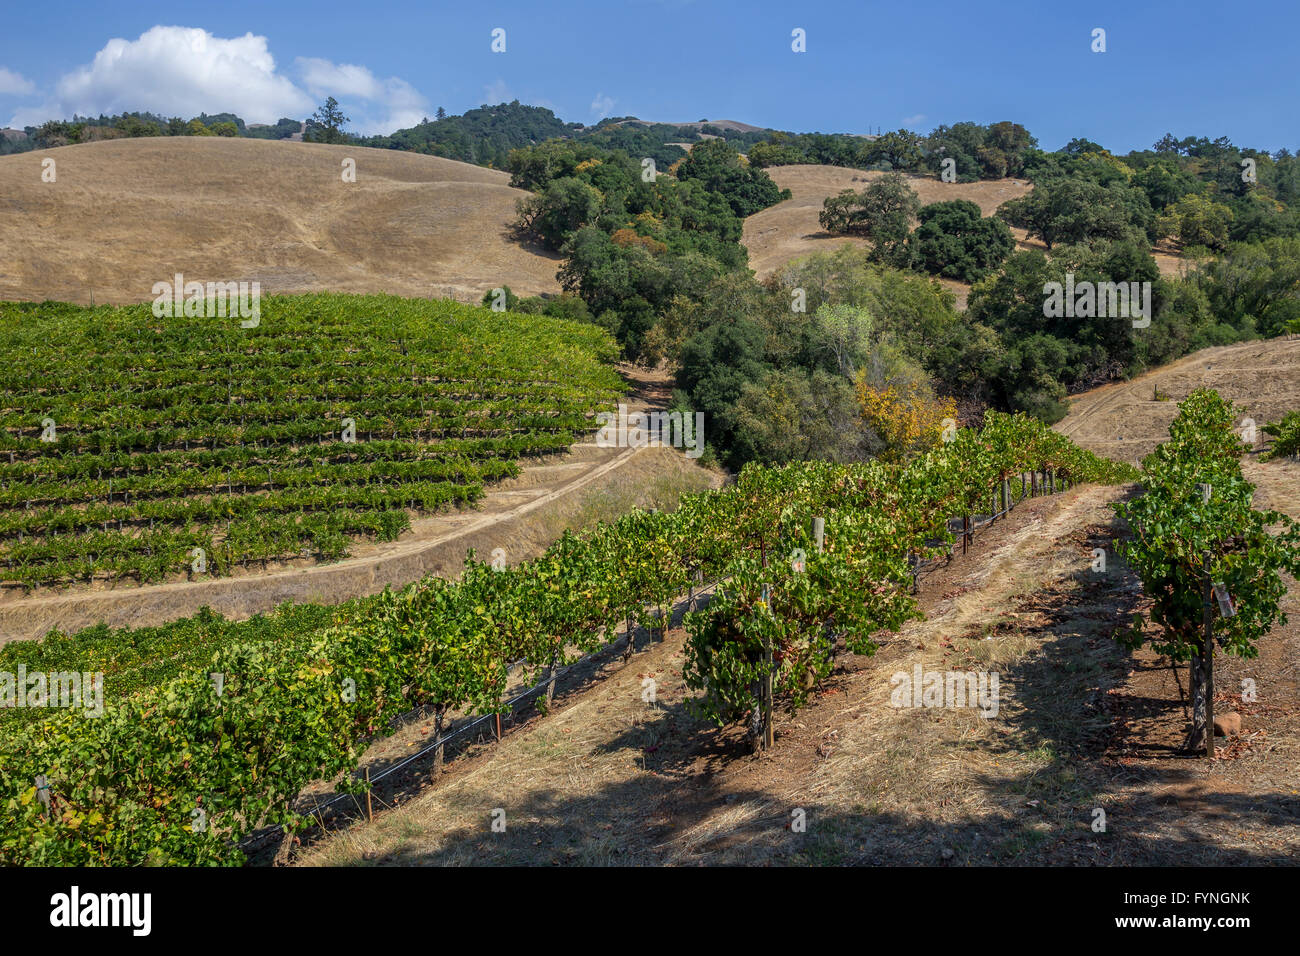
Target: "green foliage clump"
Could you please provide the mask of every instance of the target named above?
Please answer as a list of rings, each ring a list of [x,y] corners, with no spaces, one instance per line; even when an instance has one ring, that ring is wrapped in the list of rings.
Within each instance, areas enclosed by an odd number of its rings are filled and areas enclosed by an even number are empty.
[[[1141,480],[1144,492],[1138,499],[1114,505],[1133,535],[1119,550],[1142,581],[1144,590],[1153,603],[1150,612],[1134,614],[1132,625],[1115,636],[1134,649],[1148,641],[1155,651],[1175,661],[1192,661],[1193,744],[1207,735],[1207,684],[1214,642],[1229,654],[1252,659],[1258,652],[1257,642],[1277,623],[1287,623],[1280,604],[1288,589],[1281,573],[1300,574],[1300,524],[1280,512],[1255,510],[1252,506],[1254,486],[1242,476],[1239,458],[1247,449],[1236,433],[1234,408],[1211,389],[1198,389],[1179,405],[1179,414],[1170,427],[1170,438],[1143,461]],[[1206,588],[1212,582],[1230,594],[1235,614],[1210,616],[1211,638],[1204,636]],[[1154,635],[1146,629],[1147,621],[1160,627]]]
[[[1275,438],[1264,458],[1266,460],[1300,456],[1300,410],[1289,411],[1280,421],[1264,425],[1262,430]]]
[[[970,283],[978,281],[1000,266],[1015,247],[1014,238],[1005,223],[994,217],[983,218],[979,206],[967,199],[932,204],[922,207],[919,214],[920,224],[909,238],[911,260],[916,267],[933,274]]]

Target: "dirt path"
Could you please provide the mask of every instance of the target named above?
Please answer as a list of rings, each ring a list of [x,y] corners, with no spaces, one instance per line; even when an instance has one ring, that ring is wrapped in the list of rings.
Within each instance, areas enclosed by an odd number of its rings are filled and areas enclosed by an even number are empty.
[[[184,580],[158,585],[25,594],[12,588],[0,599],[0,643],[39,637],[55,626],[67,632],[103,620],[113,626],[145,626],[193,614],[205,605],[235,620],[268,610],[285,601],[333,603],[408,583],[426,575],[456,576],[471,548],[483,559],[499,547],[510,565],[538,554],[566,529],[613,517],[634,506],[673,507],[680,493],[711,487],[719,478],[698,468],[676,450],[661,448],[601,448],[587,440],[574,445],[564,454],[524,464],[520,477],[490,486],[478,508],[417,518],[403,538],[391,543],[355,542],[350,559],[330,564],[279,565],[266,572],[191,582]],[[628,369],[631,391],[626,401],[630,408],[660,407],[667,401],[668,383],[663,375]]]
[[[1254,674],[1262,703],[1246,716],[1248,735],[1215,764],[1171,755],[1164,745],[1185,730],[1176,692],[1146,681],[1162,679],[1159,663],[1127,655],[1109,636],[1142,597],[1137,583],[1113,557],[1113,502],[1124,490],[1083,486],[1052,498],[1031,500],[979,535],[974,550],[923,580],[921,601],[928,618],[884,639],[874,658],[845,657],[822,693],[802,712],[777,715],[777,747],[769,757],[751,757],[738,729],[702,726],[687,708],[680,629],[624,666],[612,655],[592,678],[558,698],[554,711],[455,761],[435,786],[417,769],[404,788],[383,797],[400,808],[365,822],[330,821],[331,834],[304,849],[306,864],[697,864],[840,863],[863,864],[1121,864],[1297,862],[1300,856],[1296,731],[1294,687],[1297,628],[1275,632],[1259,660],[1221,664],[1225,681]],[[892,678],[919,665],[926,671],[996,672],[1000,679],[998,713],[990,719],[969,708],[891,706]],[[1094,547],[1112,554],[1105,574],[1092,571]],[[657,682],[655,704],[642,700],[647,677]],[[507,829],[494,833],[490,824],[497,810]],[[1101,810],[1106,832],[1093,831]]]

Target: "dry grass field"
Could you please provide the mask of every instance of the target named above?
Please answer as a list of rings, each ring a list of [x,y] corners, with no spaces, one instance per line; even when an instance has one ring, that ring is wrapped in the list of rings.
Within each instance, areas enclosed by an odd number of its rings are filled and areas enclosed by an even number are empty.
[[[520,245],[508,234],[518,199],[528,194],[508,186],[508,174],[441,158],[387,150],[216,137],[174,137],[107,141],[0,157],[0,299],[121,304],[150,301],[152,285],[179,272],[196,281],[259,280],[263,294],[317,291],[372,293],[478,301],[486,290],[506,283],[520,296],[557,291],[558,259],[549,253]],[[41,161],[47,156],[56,160],[56,183],[41,182]],[[342,182],[343,158],[356,160],[356,183]]]
[[[767,171],[778,186],[791,189],[793,197],[746,219],[742,240],[749,251],[749,264],[761,280],[791,260],[846,243],[868,245],[866,240],[829,234],[817,222],[825,200],[846,189],[861,190],[884,173],[823,165],[772,166]],[[984,215],[991,215],[1001,203],[1025,195],[1033,187],[1024,179],[1009,179],[971,183],[944,183],[933,177],[907,176],[911,187],[916,190],[923,204],[960,199],[976,202]],[[940,280],[958,296],[962,307],[969,287],[955,281]],[[1023,239],[1023,230],[1016,230],[1018,237]]]
[[[1168,437],[1168,426],[1177,414],[1177,404],[1195,388],[1209,386],[1244,409],[1257,425],[1257,447],[1264,447],[1268,438],[1258,427],[1280,418],[1288,411],[1300,408],[1300,339],[1273,339],[1205,349],[1125,382],[1109,384],[1072,397],[1068,415],[1054,427],[1085,449],[1117,460],[1132,461],[1142,458]],[[1154,400],[1156,389],[1167,401]]]

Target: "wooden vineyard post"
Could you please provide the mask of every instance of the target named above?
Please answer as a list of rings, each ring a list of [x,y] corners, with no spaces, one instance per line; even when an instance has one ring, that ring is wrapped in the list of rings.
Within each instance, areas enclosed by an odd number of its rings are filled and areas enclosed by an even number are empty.
[[[366,793],[366,812],[368,821],[373,821],[372,802],[369,766],[365,770],[365,778],[367,786]]]
[[[43,808],[43,813],[49,817],[51,806],[50,790],[48,779],[43,773],[35,777],[35,782],[37,797]]]
[[[444,759],[444,745],[442,737],[444,710],[442,705],[438,705],[435,710],[435,746],[433,777],[439,776],[442,770]]]
[[[1004,477],[1002,481],[1002,491],[1004,515],[1009,515],[1012,506],[1011,499],[1011,494],[1010,479]]]
[[[773,680],[772,673],[773,649],[769,640],[764,641],[764,661],[765,665],[761,699],[762,723],[761,721],[762,746],[765,751],[774,745],[774,735],[772,707],[773,701]],[[764,584],[762,590],[762,598],[766,612],[771,614],[769,585]]]
[[[823,553],[824,547],[824,529],[825,525],[824,518],[815,516],[812,520],[812,530],[815,546],[817,553]]]
[[[634,633],[629,613],[625,618],[626,623],[627,645],[625,649],[623,660],[626,662],[631,659],[634,649]]]
[[[769,642],[766,648],[766,668],[764,698],[764,736],[763,741],[764,749],[771,749],[774,745],[773,704],[773,676],[772,671],[773,651]]]
[[[1207,550],[1203,555],[1205,574],[1203,589],[1203,637],[1202,664],[1204,675],[1205,717],[1206,755],[1211,760],[1215,758],[1213,690],[1213,585],[1210,570],[1210,554]]]

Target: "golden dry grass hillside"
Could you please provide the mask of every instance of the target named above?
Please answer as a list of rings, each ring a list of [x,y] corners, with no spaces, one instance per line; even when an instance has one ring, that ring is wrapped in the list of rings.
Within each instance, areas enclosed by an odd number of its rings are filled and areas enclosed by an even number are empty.
[[[825,165],[774,166],[766,170],[778,187],[790,189],[793,197],[754,215],[745,220],[742,240],[749,252],[749,265],[762,280],[789,261],[845,244],[870,245],[865,239],[833,235],[821,227],[818,218],[825,200],[847,189],[859,191],[886,173]],[[933,177],[908,175],[907,179],[923,205],[960,199],[976,202],[984,216],[992,215],[1003,202],[1021,197],[1032,191],[1032,184],[1021,177],[966,183],[944,183]],[[1183,261],[1169,249],[1152,250],[1162,275],[1176,275]],[[954,280],[937,279],[957,297],[957,308],[964,308],[971,286]],[[1012,228],[1018,248],[1046,250],[1042,241],[1028,239],[1024,229]]]
[[[1072,397],[1068,415],[1054,428],[1093,453],[1130,463],[1147,455],[1168,436],[1168,427],[1177,414],[1177,403],[1198,387],[1210,387],[1241,407],[1256,425],[1257,447],[1261,448],[1270,440],[1261,427],[1300,407],[1300,339],[1271,339],[1205,349],[1125,382],[1113,383]]]
[[[859,191],[885,173],[843,167],[819,165],[772,166],[767,171],[777,186],[791,189],[792,198],[753,215],[746,220],[742,240],[749,250],[750,264],[761,280],[790,260],[847,243],[867,244],[865,240],[833,235],[823,229],[817,220],[826,199],[848,189]],[[944,183],[932,177],[908,176],[909,184],[918,194],[923,204],[960,199],[976,202],[984,215],[991,215],[1001,203],[1027,194],[1033,188],[1025,179],[1008,179],[970,183]]]
[[[528,193],[509,187],[506,173],[431,156],[356,147],[212,137],[174,137],[107,141],[0,157],[0,298],[122,304],[150,300],[152,285],[179,272],[196,281],[259,280],[263,294],[315,291],[392,294],[478,301],[485,290],[504,284],[520,295],[558,291],[556,257],[512,240],[509,230],[517,200]],[[42,182],[42,159],[55,159],[56,182]],[[356,160],[356,182],[342,181],[343,159]]]

